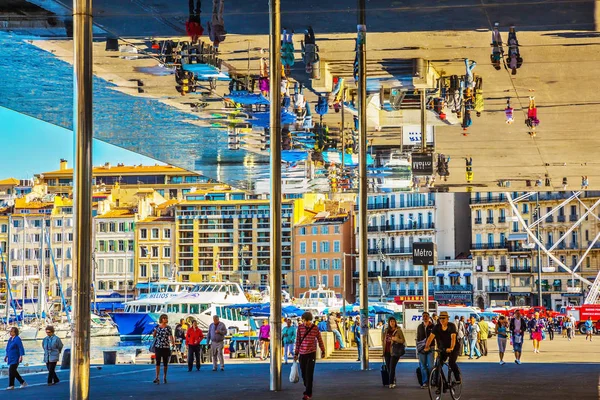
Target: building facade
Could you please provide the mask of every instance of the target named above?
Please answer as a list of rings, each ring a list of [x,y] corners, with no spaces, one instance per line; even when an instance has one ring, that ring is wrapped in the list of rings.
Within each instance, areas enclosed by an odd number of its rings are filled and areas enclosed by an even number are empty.
[[[188,194],[185,199],[175,206],[176,253],[175,260],[178,267],[179,278],[183,281],[209,281],[216,278],[243,282],[245,287],[264,289],[268,286],[270,266],[270,226],[269,201],[250,199],[242,192],[217,191],[209,193],[200,192]],[[288,287],[291,282],[293,202],[285,200],[282,205],[282,264],[284,288]]]
[[[142,283],[161,281],[175,280],[177,277],[177,266],[175,263],[175,222],[174,215],[168,215],[150,216],[137,222],[136,227],[136,252],[137,252],[135,269],[137,273],[135,277],[135,282],[137,288]]]
[[[541,250],[538,263],[538,249],[514,215],[504,193],[476,193],[471,195],[471,210],[473,227],[472,248],[474,267],[475,303],[480,306],[501,305],[509,304],[525,306],[538,304],[538,269],[541,265],[542,305],[555,310],[566,304],[581,304],[587,292],[587,286],[557,265]],[[584,278],[593,281],[598,274],[600,263],[600,247],[597,243],[592,246],[583,260],[582,258],[600,230],[599,212],[595,210],[577,225],[587,208],[591,208],[600,197],[600,192],[582,192],[578,200],[569,192],[543,192],[526,197],[516,205],[526,224],[531,225],[537,218],[536,210],[539,202],[539,213],[543,218],[537,227],[532,227],[534,234],[539,234],[540,241],[547,248],[556,247],[551,251],[560,261],[570,268],[577,268]],[[526,193],[511,193],[513,199]]]
[[[314,289],[321,285],[345,296],[348,302],[353,303],[354,299],[351,282],[351,267],[353,263],[354,228],[352,212],[338,209],[327,211],[322,208],[318,211],[305,213],[307,214],[298,224],[294,225],[294,275],[292,293],[297,298],[310,289]],[[348,268],[344,268],[347,264]]]

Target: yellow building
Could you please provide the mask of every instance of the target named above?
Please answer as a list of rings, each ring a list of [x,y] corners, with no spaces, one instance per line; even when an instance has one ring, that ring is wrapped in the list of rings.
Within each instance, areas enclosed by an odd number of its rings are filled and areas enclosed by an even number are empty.
[[[12,211],[10,207],[4,207],[0,209],[0,252],[1,250],[0,259],[0,300],[5,302],[6,300],[5,296],[7,292],[6,281],[5,269],[8,265],[9,237],[9,212]]]
[[[156,207],[155,214],[140,220],[136,223],[135,254],[135,285],[159,281],[168,281],[177,277],[177,267],[175,263],[175,228],[174,207],[178,202],[171,200]]]
[[[269,200],[247,199],[245,192],[233,191],[213,192],[198,192],[189,194],[186,199],[175,206],[176,244],[176,262],[178,266],[179,276],[182,281],[208,281],[215,279],[242,281],[246,287],[262,288],[268,285],[270,266],[270,229]],[[283,282],[284,288],[292,282],[291,272],[292,260],[292,229],[294,202],[286,199],[282,205],[282,242]]]
[[[191,192],[193,187],[200,189],[204,188],[209,189],[219,184],[214,183],[208,178],[190,171],[168,165],[160,165],[148,166],[140,165],[128,166],[121,164],[113,165],[107,163],[102,166],[93,168],[93,182],[97,190],[104,188],[109,191],[117,184],[124,189],[147,187],[153,188],[166,199],[182,199],[185,194]],[[67,160],[61,159],[59,170],[46,172],[36,175],[37,184],[46,185],[49,193],[71,195],[73,184],[73,169],[67,167]]]
[[[512,210],[506,196],[501,193],[476,193],[471,195],[472,239],[472,252],[474,268],[474,294],[475,304],[480,306],[499,305],[509,302],[515,305],[538,305],[538,273],[537,250],[534,243],[513,215]],[[545,216],[539,225],[539,239],[546,248],[551,248],[580,218],[600,197],[599,192],[585,192],[580,195],[581,203],[576,199],[567,200],[573,195],[569,192],[547,192],[539,194],[540,215]],[[592,217],[585,219],[556,246],[552,253],[570,269],[575,268],[585,278],[593,282],[600,269],[600,242],[591,247],[584,260],[582,258],[600,231],[600,222],[596,217],[599,211],[595,210]],[[578,280],[573,281],[571,274],[562,270],[541,250],[542,290],[542,305],[556,310],[566,304],[581,304],[587,293],[587,285]],[[526,200],[517,202],[518,211],[529,226],[536,219],[537,195],[531,195]],[[524,193],[514,193],[510,195],[514,198]]]

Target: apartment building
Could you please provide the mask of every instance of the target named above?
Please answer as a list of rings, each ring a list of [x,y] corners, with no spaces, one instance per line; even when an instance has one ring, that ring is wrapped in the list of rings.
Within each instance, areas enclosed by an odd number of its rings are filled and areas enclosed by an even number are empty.
[[[538,248],[514,216],[504,193],[476,193],[471,195],[471,210],[473,226],[472,253],[475,266],[475,303],[486,306],[497,304],[538,305]],[[592,242],[600,230],[597,208],[572,230],[568,232],[600,197],[599,192],[582,192],[578,199],[572,197],[572,192],[543,192],[538,195],[534,194],[516,204],[526,224],[530,225],[536,218],[536,211],[539,201],[539,214],[544,217],[539,224],[539,239],[546,248],[554,247],[552,253],[569,268],[577,268],[584,278],[593,281],[598,273],[600,265],[600,245]],[[587,286],[562,269],[541,251],[541,273],[542,305],[557,309],[566,304],[581,304],[587,292]],[[511,193],[513,199],[525,193]],[[532,227],[535,234],[537,229]]]
[[[314,289],[321,285],[345,296],[348,302],[353,303],[355,297],[352,288],[351,281],[353,260],[355,256],[354,247],[354,221],[352,209],[346,210],[340,207],[340,203],[327,201],[317,205],[314,210],[305,210],[305,215],[294,227],[294,275],[292,292],[294,297],[299,297],[309,289]],[[346,287],[346,293],[342,290]],[[344,269],[345,264],[349,267]]]
[[[177,278],[177,266],[175,262],[175,227],[174,206],[178,201],[169,201],[157,207],[155,214],[140,220],[136,223],[136,245],[135,270],[136,270],[135,279],[136,288],[140,288],[151,282],[174,280]]]
[[[97,189],[105,189],[109,192],[116,184],[123,189],[152,188],[165,199],[182,199],[185,194],[194,191],[194,188],[211,188],[217,185],[208,178],[186,170],[168,165],[156,165],[152,166],[136,165],[129,166],[122,164],[112,165],[106,162],[103,166],[93,167],[93,183]],[[67,160],[61,159],[59,170],[40,173],[35,178],[38,184],[47,186],[47,192],[68,196],[72,193],[73,181],[73,169],[68,167]]]
[[[263,289],[267,287],[269,281],[270,261],[270,213],[268,200],[250,199],[244,192],[228,191],[199,191],[186,195],[183,201],[175,205],[176,255],[179,276],[182,281],[207,281],[214,279],[242,281],[244,286]],[[282,205],[282,255],[283,285],[285,289],[291,283],[292,251],[292,226],[294,207],[293,201],[285,200]]]

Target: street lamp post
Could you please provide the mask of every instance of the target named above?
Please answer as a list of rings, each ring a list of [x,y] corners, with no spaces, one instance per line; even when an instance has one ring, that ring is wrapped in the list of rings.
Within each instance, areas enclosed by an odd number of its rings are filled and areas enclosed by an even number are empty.
[[[346,272],[346,257],[352,257],[354,258],[359,256],[357,254],[347,253],[343,252],[343,269],[342,273],[343,277],[343,294],[342,298],[343,302],[343,309],[342,307],[344,321],[345,319],[346,321],[346,298],[347,292],[346,277],[347,279]],[[346,335],[347,337],[347,331],[346,333],[345,331]]]

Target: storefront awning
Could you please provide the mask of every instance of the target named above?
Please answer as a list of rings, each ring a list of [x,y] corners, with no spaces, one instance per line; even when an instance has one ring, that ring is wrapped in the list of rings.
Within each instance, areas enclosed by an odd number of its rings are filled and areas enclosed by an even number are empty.
[[[461,275],[457,272],[452,272],[448,274],[450,277],[458,277]]]
[[[528,236],[527,233],[510,233],[508,237],[508,241],[526,241]]]
[[[443,273],[437,273],[437,277],[443,277],[446,275]]]
[[[471,276],[471,272],[466,272],[462,274],[464,275],[463,276],[467,277]]]

